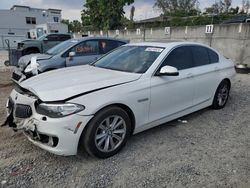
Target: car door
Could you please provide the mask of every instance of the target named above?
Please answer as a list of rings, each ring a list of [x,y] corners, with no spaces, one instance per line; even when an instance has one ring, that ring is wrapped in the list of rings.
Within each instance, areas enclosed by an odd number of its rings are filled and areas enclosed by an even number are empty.
[[[47,35],[43,41],[43,52],[45,52],[56,45],[60,42],[57,34],[51,34]]]
[[[195,67],[193,73],[194,77],[196,80],[197,85],[195,91],[195,98],[194,103],[195,105],[200,104],[206,102],[214,97],[215,91],[220,81],[219,78],[220,78],[219,73],[220,73],[219,68],[219,58],[216,52],[206,47],[198,45],[194,45],[193,47],[192,45],[192,50]]]
[[[149,121],[151,122],[165,118],[169,117],[177,113],[192,107],[193,103],[195,88],[196,84],[193,75],[193,67],[194,67],[192,54],[189,46],[181,46],[172,50],[167,56],[160,66],[157,71],[162,67],[166,65],[172,66],[178,69],[179,73],[179,76],[152,76],[151,81],[151,99],[149,117]]]
[[[75,52],[75,56],[71,57],[68,57],[66,60],[66,66],[70,66],[83,65],[88,64],[96,60],[101,56],[99,53],[99,47],[98,40],[86,40],[88,41],[84,41],[78,44],[69,50],[69,52]]]

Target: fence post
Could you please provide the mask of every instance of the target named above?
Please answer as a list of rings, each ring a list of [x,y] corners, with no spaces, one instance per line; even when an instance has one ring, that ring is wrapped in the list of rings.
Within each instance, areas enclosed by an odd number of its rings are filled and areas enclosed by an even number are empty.
[[[146,33],[145,23],[144,22],[143,31],[143,41],[145,41],[146,35],[145,37]]]
[[[1,35],[2,45],[3,50],[5,48],[5,44],[3,35]]]

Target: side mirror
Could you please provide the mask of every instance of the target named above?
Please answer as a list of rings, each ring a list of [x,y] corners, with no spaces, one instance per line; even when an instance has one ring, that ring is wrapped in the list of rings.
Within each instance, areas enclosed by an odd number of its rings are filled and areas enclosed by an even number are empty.
[[[155,75],[160,76],[178,76],[179,74],[178,70],[177,69],[177,68],[170,66],[165,66],[163,67],[162,67],[158,73]]]
[[[70,53],[69,51],[69,57],[71,58],[75,56],[75,52],[71,51]]]
[[[43,40],[44,41],[48,41],[48,38],[45,37]]]

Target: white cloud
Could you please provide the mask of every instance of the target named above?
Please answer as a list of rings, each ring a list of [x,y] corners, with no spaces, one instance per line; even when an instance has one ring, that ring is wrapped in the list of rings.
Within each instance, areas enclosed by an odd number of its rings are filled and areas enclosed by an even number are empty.
[[[43,0],[18,0],[17,2],[18,6],[20,4],[21,5],[34,7],[41,6],[43,4]]]
[[[63,10],[62,13],[62,18],[72,20],[70,21],[75,20],[79,20],[80,22],[81,18],[81,13],[80,11],[82,10],[74,9],[71,9],[67,10]]]

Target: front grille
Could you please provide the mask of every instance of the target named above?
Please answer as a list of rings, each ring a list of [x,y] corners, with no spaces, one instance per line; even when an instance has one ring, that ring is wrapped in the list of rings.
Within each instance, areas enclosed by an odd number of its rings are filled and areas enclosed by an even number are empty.
[[[17,74],[14,72],[13,71],[12,77],[14,80],[19,81],[21,78],[21,76]]]
[[[29,105],[17,104],[16,103],[15,110],[15,117],[20,118],[27,118],[31,117],[32,113],[32,110],[30,106]]]

